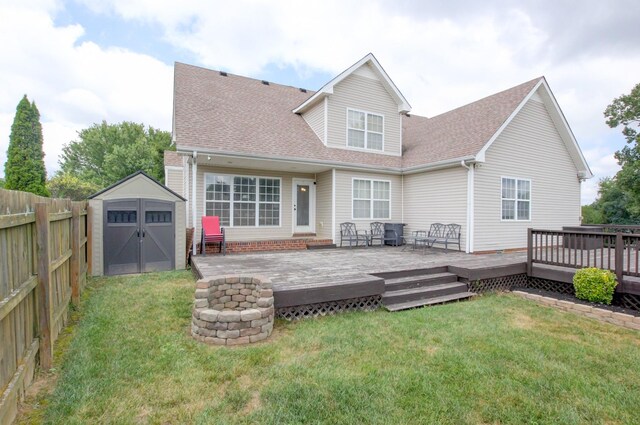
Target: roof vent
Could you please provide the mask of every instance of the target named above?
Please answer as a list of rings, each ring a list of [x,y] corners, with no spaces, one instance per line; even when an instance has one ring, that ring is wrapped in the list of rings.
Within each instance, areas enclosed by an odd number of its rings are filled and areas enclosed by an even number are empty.
[[[221,71],[219,73],[220,75],[225,77],[227,76],[227,72]]]
[[[307,89],[303,88],[299,88],[300,92],[305,93],[307,93]]]
[[[262,84],[265,85],[269,85],[270,83],[268,81],[264,80],[262,80]]]

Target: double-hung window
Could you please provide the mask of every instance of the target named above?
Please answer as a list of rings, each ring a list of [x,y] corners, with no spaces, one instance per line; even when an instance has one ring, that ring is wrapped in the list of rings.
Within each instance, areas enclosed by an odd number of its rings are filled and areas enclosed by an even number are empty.
[[[267,178],[205,174],[205,214],[209,216],[219,216],[221,225],[236,227],[259,226],[280,226],[280,196],[281,180],[277,178]]]
[[[517,220],[528,221],[531,217],[531,181],[524,179],[508,178],[502,177],[501,192],[502,205],[501,210],[502,220]]]
[[[350,147],[374,150],[383,150],[383,135],[384,119],[382,115],[375,114],[359,111],[349,109],[347,123],[347,145]]]
[[[390,219],[390,182],[386,181],[363,179],[353,179],[352,184],[352,217],[355,219]]]

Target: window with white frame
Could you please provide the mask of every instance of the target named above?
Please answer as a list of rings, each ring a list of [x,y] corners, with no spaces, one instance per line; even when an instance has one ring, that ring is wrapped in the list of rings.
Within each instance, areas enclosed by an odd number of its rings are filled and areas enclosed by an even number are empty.
[[[348,127],[347,145],[351,147],[375,150],[383,150],[383,134],[384,120],[382,115],[374,114],[348,109],[347,129]]]
[[[205,174],[205,215],[210,216],[219,216],[221,225],[234,227],[261,226],[280,226],[280,196],[281,180],[277,178],[263,178],[243,176],[236,176]]]
[[[502,180],[501,196],[502,200],[502,220],[521,220],[525,221],[530,220],[531,214],[531,181],[525,179],[507,178],[503,177]]]
[[[352,184],[352,217],[355,219],[390,219],[390,181],[384,181],[365,179],[353,179]]]

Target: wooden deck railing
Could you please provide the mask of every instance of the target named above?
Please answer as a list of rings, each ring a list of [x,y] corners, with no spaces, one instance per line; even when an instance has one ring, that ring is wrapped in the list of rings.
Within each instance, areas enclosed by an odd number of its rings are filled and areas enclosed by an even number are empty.
[[[534,263],[576,268],[593,267],[610,270],[615,272],[620,283],[624,276],[640,276],[639,261],[640,234],[616,232],[562,231],[534,229],[528,229],[527,255],[527,271],[531,276]]]

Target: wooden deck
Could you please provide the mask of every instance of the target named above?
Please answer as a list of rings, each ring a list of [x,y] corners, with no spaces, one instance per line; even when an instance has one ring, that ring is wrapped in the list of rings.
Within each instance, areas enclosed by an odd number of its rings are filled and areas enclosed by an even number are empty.
[[[474,255],[450,250],[432,249],[414,251],[400,247],[369,247],[371,248],[315,250],[288,252],[240,254],[221,256],[197,256],[193,258],[193,270],[200,279],[229,274],[258,275],[269,277],[273,284],[276,307],[286,307],[381,295],[385,293],[385,280],[408,275],[414,275],[440,268],[450,270],[465,281],[470,281],[526,273],[526,253],[521,253]]]

